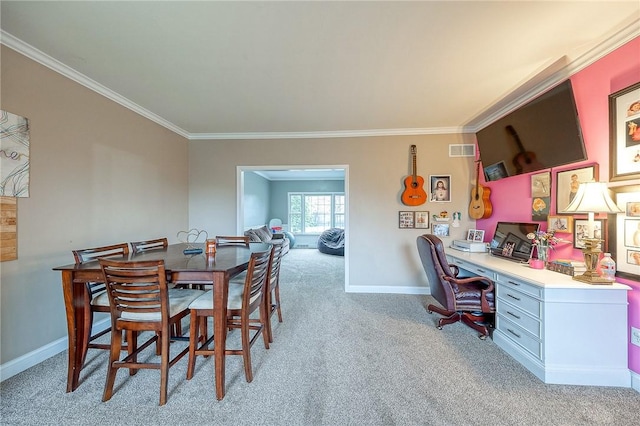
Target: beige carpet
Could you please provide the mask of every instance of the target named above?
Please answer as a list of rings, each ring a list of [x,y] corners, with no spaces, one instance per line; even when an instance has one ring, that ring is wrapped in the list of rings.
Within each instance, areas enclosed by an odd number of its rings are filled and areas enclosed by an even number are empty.
[[[115,394],[108,403],[101,402],[106,368],[106,352],[91,350],[78,390],[65,394],[66,353],[62,353],[2,383],[1,395],[1,425],[80,425],[99,424],[122,425],[557,425],[640,425],[640,395],[633,389],[545,385],[493,344],[492,340],[481,341],[472,330],[458,323],[439,330],[435,328],[436,314],[430,316],[425,309],[430,297],[381,294],[344,294],[344,258],[321,254],[315,249],[295,249],[285,256],[281,274],[284,323],[274,322],[275,341],[267,352],[259,341],[253,349],[254,382],[245,383],[240,357],[229,357],[226,370],[227,397],[220,402],[215,399],[212,360],[199,357],[195,377],[190,381],[185,381],[186,357],[171,369],[168,404],[159,408],[159,372],[143,371],[130,378],[123,370],[117,376]],[[230,345],[238,341],[235,331],[230,337]]]

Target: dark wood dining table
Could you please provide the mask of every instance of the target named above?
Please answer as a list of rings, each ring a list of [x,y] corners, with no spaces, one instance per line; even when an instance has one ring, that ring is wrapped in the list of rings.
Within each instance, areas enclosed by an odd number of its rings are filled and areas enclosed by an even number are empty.
[[[107,256],[111,259],[131,261],[146,260],[164,260],[167,273],[174,284],[196,284],[213,285],[214,319],[214,348],[226,348],[226,321],[229,279],[247,269],[251,253],[270,250],[272,245],[260,243],[251,243],[249,248],[242,246],[232,246],[218,247],[214,257],[203,254],[183,254],[187,246],[204,249],[203,244],[171,244],[167,248],[127,254],[126,256]],[[67,392],[72,392],[78,387],[80,373],[85,360],[87,343],[90,337],[90,299],[85,282],[103,282],[98,260],[79,264],[70,264],[53,268],[62,273],[62,285],[65,304],[68,333],[68,365]],[[214,359],[216,396],[219,401],[225,396],[225,361],[224,350],[216,350]]]

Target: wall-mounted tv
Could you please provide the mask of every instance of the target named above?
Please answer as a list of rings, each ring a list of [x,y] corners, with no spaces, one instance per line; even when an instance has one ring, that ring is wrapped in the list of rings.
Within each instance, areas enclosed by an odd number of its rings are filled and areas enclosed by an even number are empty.
[[[478,147],[483,166],[486,181],[493,181],[508,177],[586,160],[587,156],[570,80],[567,80],[491,124],[476,133]]]

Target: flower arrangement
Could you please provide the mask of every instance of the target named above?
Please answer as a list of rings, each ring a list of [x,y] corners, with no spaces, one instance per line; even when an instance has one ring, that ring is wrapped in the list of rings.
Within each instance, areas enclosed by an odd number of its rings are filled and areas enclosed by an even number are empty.
[[[544,261],[548,260],[547,259],[549,249],[553,249],[553,246],[561,240],[554,236],[555,232],[554,230],[550,231],[536,231],[535,233],[531,233],[527,234],[527,238],[530,239],[537,250],[538,258]]]

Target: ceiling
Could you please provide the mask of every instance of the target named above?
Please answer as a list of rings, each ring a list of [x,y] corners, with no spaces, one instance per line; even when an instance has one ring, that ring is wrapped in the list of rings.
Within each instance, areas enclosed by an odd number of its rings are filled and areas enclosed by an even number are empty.
[[[473,131],[582,68],[640,34],[640,4],[639,0],[610,1],[406,1],[318,1],[262,2],[168,1],[113,2],[1,1],[2,43],[60,72],[189,139],[241,139],[422,134]]]

